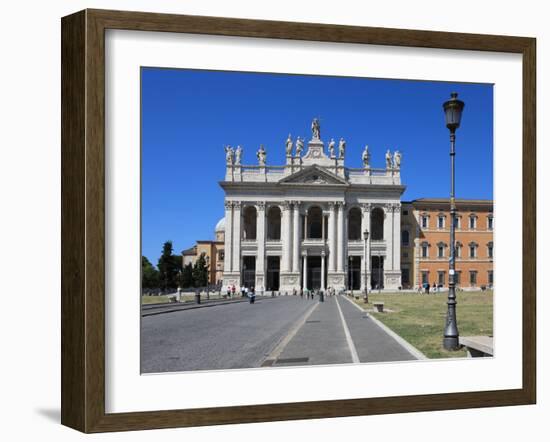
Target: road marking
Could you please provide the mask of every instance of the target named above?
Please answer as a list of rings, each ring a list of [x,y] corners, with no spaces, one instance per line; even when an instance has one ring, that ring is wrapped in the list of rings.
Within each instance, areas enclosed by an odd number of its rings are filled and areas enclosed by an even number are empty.
[[[280,355],[286,346],[304,324],[316,308],[317,308],[319,304],[318,302],[314,304],[294,326],[289,332],[277,345],[268,356],[264,359],[260,365],[265,364],[262,366],[272,366],[272,365]],[[266,364],[268,360],[273,362],[271,364]]]
[[[351,335],[341,308],[338,300],[339,294],[336,298],[336,302],[340,315],[346,338],[351,355],[353,363],[360,363],[360,362],[356,348],[351,337]]]
[[[428,358],[419,350],[392,330],[379,320],[372,315],[371,315],[350,299],[346,298],[345,299],[362,312],[377,325],[385,332],[393,338],[399,344],[406,350],[414,357],[419,360],[427,360]]]

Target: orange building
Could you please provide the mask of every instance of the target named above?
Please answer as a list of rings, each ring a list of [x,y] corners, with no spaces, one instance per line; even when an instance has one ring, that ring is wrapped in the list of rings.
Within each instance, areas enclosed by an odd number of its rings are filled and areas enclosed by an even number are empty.
[[[403,287],[418,287],[425,283],[444,287],[448,287],[448,277],[450,253],[450,207],[448,199],[438,199],[423,198],[402,204],[402,253]],[[457,287],[464,289],[492,288],[493,284],[493,232],[494,224],[492,200],[472,200],[456,199],[457,213],[455,224]]]
[[[184,266],[190,263],[194,265],[197,259],[203,254],[205,255],[209,271],[209,284],[221,284],[223,276],[225,226],[225,220],[221,219],[217,224],[215,230],[215,240],[198,240],[195,246],[182,251],[182,264]]]

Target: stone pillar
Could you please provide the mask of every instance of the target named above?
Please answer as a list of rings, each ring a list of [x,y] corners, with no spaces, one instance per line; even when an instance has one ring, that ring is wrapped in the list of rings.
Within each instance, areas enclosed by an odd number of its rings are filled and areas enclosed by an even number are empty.
[[[261,201],[256,204],[257,214],[257,230],[256,238],[257,244],[255,290],[264,292],[265,288],[265,239],[266,235],[265,218],[265,202]]]
[[[329,258],[329,265],[328,272],[335,272],[336,270],[336,214],[336,204],[330,201],[329,206],[330,213],[329,214],[328,228]]]
[[[384,205],[384,221],[383,225],[384,233],[384,238],[386,245],[386,257],[384,269],[387,270],[393,270],[392,264],[393,262],[392,256],[393,250],[393,231],[392,208],[391,203]]]
[[[240,273],[241,261],[240,263],[241,247],[241,202],[237,201],[238,202],[233,202],[233,213],[232,246],[233,250],[232,259],[232,273]]]
[[[337,272],[342,273],[344,270],[345,240],[344,235],[345,230],[344,227],[344,204],[341,202],[338,203],[337,226]]]
[[[293,234],[292,251],[293,249],[292,258],[292,273],[300,273],[300,240],[299,236],[300,230],[299,222],[300,222],[299,202],[293,202]]]
[[[401,285],[400,254],[401,235],[400,234],[400,213],[401,207],[400,203],[390,203],[386,205],[386,216],[384,222],[384,237],[386,240],[386,258],[384,262],[384,288],[388,290],[397,290]]]
[[[325,252],[324,249],[321,253],[321,290],[325,291],[326,290],[325,283]]]
[[[396,203],[393,207],[393,213],[392,211],[393,221],[393,233],[394,231],[393,239],[393,260],[394,258],[393,269],[396,271],[400,271],[401,241],[401,203]]]
[[[282,261],[281,272],[287,273],[291,271],[291,243],[292,239],[291,234],[292,233],[291,226],[291,206],[289,202],[285,201],[282,206],[283,207],[282,216],[282,230],[283,236],[282,251],[283,257]]]
[[[371,229],[371,203],[363,203],[362,206],[362,232],[361,237],[363,240],[364,251],[361,271],[362,279],[361,290],[365,291],[365,284],[368,289],[371,271],[371,262],[370,258],[371,252],[370,243],[372,234]],[[369,232],[369,235],[366,241],[364,235],[365,230]]]
[[[224,252],[224,274],[232,272],[232,230],[233,204],[229,201],[225,201],[225,215]]]
[[[303,259],[303,276],[302,274],[303,281],[303,285],[302,285],[304,292],[307,288],[307,253],[305,253],[302,255]]]
[[[225,201],[225,228],[224,241],[225,243],[224,252],[223,291],[227,291],[227,289],[233,285],[240,286],[240,236],[234,232],[240,232],[240,202]]]

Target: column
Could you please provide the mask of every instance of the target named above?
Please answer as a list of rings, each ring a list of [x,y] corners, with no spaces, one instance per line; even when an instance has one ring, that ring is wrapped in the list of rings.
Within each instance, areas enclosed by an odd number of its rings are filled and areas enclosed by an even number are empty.
[[[321,254],[321,290],[325,291],[325,251],[322,251]]]
[[[394,259],[393,268],[395,271],[400,270],[401,244],[401,203],[396,203],[393,207],[393,229],[394,233],[393,248],[393,261]]]
[[[344,233],[344,205],[343,201],[338,203],[337,232],[337,271],[340,273],[344,271],[344,254],[345,250]]]
[[[329,265],[328,272],[336,272],[336,204],[333,202],[329,202],[329,211],[328,232],[329,254]]]
[[[224,274],[230,273],[232,270],[232,218],[233,214],[232,212],[233,204],[229,201],[225,201],[225,221],[224,244]]]
[[[303,290],[305,291],[307,288],[307,254],[305,253],[302,255],[303,259]]]
[[[300,202],[293,202],[293,239],[292,248],[293,252],[292,257],[292,273],[300,273],[300,253],[300,240],[299,236],[300,230],[299,225],[300,217],[299,208]]]
[[[384,271],[393,270],[393,233],[394,227],[393,220],[392,205],[393,204],[389,203],[384,206],[384,239],[386,243],[386,258],[384,264]]]
[[[292,239],[291,234],[291,208],[290,203],[285,201],[282,205],[282,231],[283,235],[282,236],[283,240],[282,249],[283,256],[281,268],[281,272],[287,273],[291,271],[291,243]]]
[[[257,227],[256,238],[257,246],[256,269],[256,274],[259,276],[263,276],[265,271],[265,206],[265,202],[261,201],[256,204],[257,214],[257,222],[256,229]],[[262,280],[262,287],[264,286],[263,279]]]
[[[362,285],[362,289],[365,290],[365,283],[368,289],[369,276],[371,272],[371,262],[370,258],[371,254],[370,243],[372,234],[371,229],[371,203],[363,203],[362,206],[362,236],[364,244],[364,253],[361,272],[363,274]],[[365,242],[364,232],[369,231],[369,235]]]
[[[237,201],[233,203],[233,218],[232,241],[232,246],[233,250],[232,257],[232,272],[240,272],[241,263],[240,262],[241,236],[241,202]]]

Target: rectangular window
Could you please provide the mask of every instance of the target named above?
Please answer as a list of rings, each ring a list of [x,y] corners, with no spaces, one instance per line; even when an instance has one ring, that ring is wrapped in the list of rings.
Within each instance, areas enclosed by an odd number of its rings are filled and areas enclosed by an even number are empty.
[[[422,284],[426,284],[429,283],[429,279],[428,278],[429,272],[425,271],[422,271],[421,276],[422,274]]]
[[[471,258],[475,258],[476,256],[476,247],[474,246],[470,246],[469,249],[470,250],[469,257]]]
[[[472,217],[469,218],[469,228],[471,229],[475,229],[476,227],[476,218],[472,216]]]
[[[439,216],[438,219],[438,227],[439,229],[443,229],[445,226],[445,217],[443,216]]]
[[[438,245],[438,258],[444,258],[444,247],[440,245],[439,247]]]
[[[428,247],[427,245],[423,245],[422,248],[422,256],[423,258],[427,258],[428,256]]]
[[[445,285],[445,272],[443,271],[438,271],[438,285]]]
[[[428,217],[426,216],[422,216],[421,219],[422,228],[428,228]]]
[[[494,246],[490,245],[488,247],[488,256],[491,260],[493,257],[493,247]]]
[[[460,284],[461,280],[461,271],[456,271],[455,274],[455,284],[458,285]]]
[[[454,225],[455,229],[459,229],[460,227],[460,222],[458,221],[460,221],[458,217],[455,217],[454,220]]]
[[[475,286],[477,283],[477,271],[470,271],[470,285]]]
[[[488,217],[487,222],[489,231],[490,230],[494,229],[493,228],[493,217]]]
[[[224,251],[222,250],[218,252],[218,258],[220,261],[224,260]]]
[[[493,284],[493,271],[488,271],[488,284],[492,286]]]

